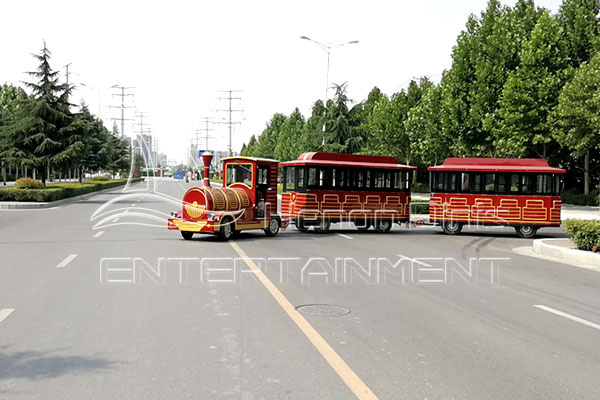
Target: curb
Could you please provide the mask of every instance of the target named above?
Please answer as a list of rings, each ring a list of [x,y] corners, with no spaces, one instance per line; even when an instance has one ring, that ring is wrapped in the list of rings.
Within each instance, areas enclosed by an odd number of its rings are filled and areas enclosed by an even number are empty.
[[[52,202],[7,202],[9,201],[0,202],[0,210],[21,209],[46,209],[51,208],[62,205],[76,202],[82,200],[84,200],[95,195],[105,193],[113,190],[122,188],[126,186],[125,184],[123,185],[114,187],[92,192],[77,196],[67,198],[59,200]],[[134,185],[137,183],[143,183],[143,181],[134,183]]]
[[[600,268],[600,254],[571,248],[564,247],[552,244],[549,242],[558,241],[570,241],[567,239],[537,239],[533,241],[533,252],[536,254],[550,257],[565,261],[571,264],[577,264],[591,266]]]

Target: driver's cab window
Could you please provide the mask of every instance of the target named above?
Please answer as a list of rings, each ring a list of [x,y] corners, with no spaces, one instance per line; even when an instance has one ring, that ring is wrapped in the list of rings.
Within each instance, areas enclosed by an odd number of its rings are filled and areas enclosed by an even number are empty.
[[[258,166],[257,169],[257,185],[267,186],[268,184],[268,166]]]
[[[251,164],[227,164],[227,185],[229,186],[236,183],[241,183],[248,186],[248,187],[252,187],[253,177],[253,169]]]

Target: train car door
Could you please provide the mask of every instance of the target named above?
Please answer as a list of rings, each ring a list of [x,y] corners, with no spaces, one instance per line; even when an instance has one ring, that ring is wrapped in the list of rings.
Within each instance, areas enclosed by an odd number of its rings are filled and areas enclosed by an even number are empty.
[[[266,201],[267,191],[269,187],[268,183],[269,173],[269,165],[257,165],[257,173],[256,196],[257,202],[256,219],[264,219],[270,216],[265,215],[266,205]]]

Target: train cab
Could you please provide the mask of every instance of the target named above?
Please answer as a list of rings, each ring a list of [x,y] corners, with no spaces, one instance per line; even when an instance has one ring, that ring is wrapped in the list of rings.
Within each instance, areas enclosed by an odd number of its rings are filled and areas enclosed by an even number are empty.
[[[189,189],[184,196],[182,210],[169,220],[168,224],[169,230],[180,230],[184,239],[191,239],[194,233],[210,233],[218,235],[222,240],[228,240],[237,233],[244,230],[262,229],[267,236],[276,236],[285,221],[277,213],[278,204],[277,189],[278,161],[268,159],[245,157],[231,157],[222,159],[223,163],[223,187],[212,186],[209,177],[209,171],[212,158],[212,154],[207,152],[202,155],[204,163],[204,171],[203,187]]]

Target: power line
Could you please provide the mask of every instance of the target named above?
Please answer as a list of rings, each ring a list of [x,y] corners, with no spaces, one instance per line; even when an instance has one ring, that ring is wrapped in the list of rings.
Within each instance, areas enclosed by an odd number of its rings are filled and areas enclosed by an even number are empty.
[[[227,124],[229,127],[229,156],[233,156],[232,145],[232,126],[235,124],[241,124],[241,122],[232,122],[232,112],[242,112],[242,109],[232,109],[232,100],[241,100],[241,97],[232,97],[233,93],[241,92],[241,90],[227,90],[218,92],[224,93],[228,93],[228,97],[219,97],[219,100],[228,100],[229,104],[228,109],[220,109],[214,110],[218,112],[221,111],[228,112],[229,119],[228,122],[219,122],[217,123]]]
[[[204,117],[202,122],[206,123],[204,128],[197,129],[195,132],[196,134],[196,145],[199,146],[199,136],[200,132],[204,132],[204,137],[205,141],[204,144],[205,150],[209,150],[209,139],[215,138],[214,137],[209,135],[210,130],[211,131],[215,131],[215,129],[209,128],[209,124],[212,124],[216,122],[212,120],[207,117]]]

